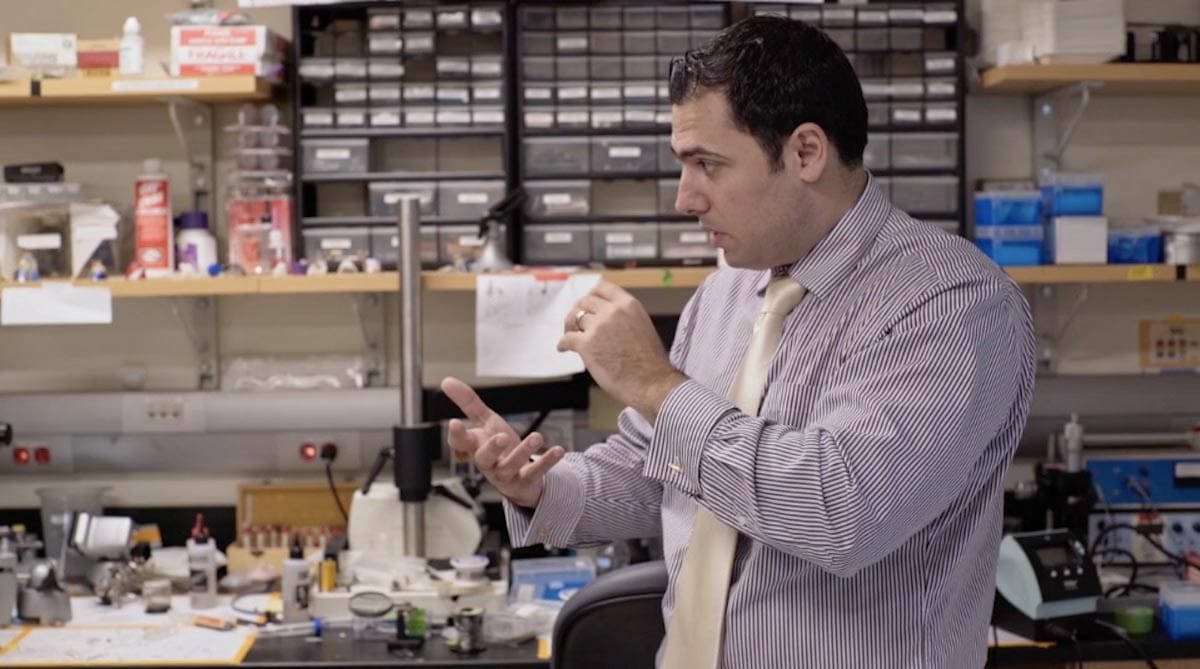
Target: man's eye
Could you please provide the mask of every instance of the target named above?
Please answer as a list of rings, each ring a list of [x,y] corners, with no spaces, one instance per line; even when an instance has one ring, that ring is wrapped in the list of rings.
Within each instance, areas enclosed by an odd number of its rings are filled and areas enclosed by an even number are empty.
[[[697,165],[706,173],[710,173],[715,166],[708,161],[702,159],[697,161]]]

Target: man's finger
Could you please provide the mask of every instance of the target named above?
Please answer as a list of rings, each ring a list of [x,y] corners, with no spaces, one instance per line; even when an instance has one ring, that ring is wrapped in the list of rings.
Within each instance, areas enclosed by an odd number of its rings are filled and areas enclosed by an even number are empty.
[[[539,458],[534,461],[529,463],[522,467],[518,476],[522,480],[535,480],[543,476],[565,456],[565,449],[560,446],[554,446]]]
[[[480,442],[479,436],[476,432],[467,429],[464,422],[459,419],[451,419],[448,428],[448,443],[454,450],[468,455],[472,454],[479,448]]]
[[[578,352],[579,347],[582,343],[584,335],[580,332],[568,332],[561,337],[557,345],[557,350],[560,352],[574,351]]]
[[[622,301],[627,298],[632,297],[630,293],[614,283],[607,281],[601,281],[592,289],[591,294],[606,301],[615,303]]]
[[[498,468],[502,470],[509,470],[518,471],[522,466],[528,462],[530,456],[538,451],[544,444],[544,439],[540,433],[534,432],[524,439],[518,446],[514,448],[499,461]]]
[[[476,392],[467,384],[453,377],[446,377],[441,384],[441,388],[448,398],[456,404],[468,418],[477,423],[481,424],[485,422],[495,414],[480,398]]]
[[[516,440],[506,434],[497,434],[487,439],[478,449],[475,454],[476,464],[480,470],[486,473],[495,469],[497,462],[512,448],[516,446]]]

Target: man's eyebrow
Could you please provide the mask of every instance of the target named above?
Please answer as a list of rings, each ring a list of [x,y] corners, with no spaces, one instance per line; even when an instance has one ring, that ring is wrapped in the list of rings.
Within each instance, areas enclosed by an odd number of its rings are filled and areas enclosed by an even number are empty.
[[[725,156],[702,146],[692,146],[677,152],[672,146],[671,149],[677,159],[684,160],[695,157],[725,159]]]

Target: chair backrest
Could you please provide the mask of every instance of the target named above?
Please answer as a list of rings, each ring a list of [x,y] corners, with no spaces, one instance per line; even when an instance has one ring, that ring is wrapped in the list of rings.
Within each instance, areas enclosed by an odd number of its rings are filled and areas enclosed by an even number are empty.
[[[580,590],[567,601],[557,619],[553,635],[552,669],[654,669],[655,657],[665,633],[662,614],[662,600],[668,581],[665,565],[661,560],[631,565],[603,575]]]

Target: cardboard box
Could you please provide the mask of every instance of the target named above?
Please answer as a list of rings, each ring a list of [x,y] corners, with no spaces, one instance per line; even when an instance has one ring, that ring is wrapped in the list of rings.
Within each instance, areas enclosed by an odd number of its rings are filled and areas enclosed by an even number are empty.
[[[264,26],[247,26],[174,26],[171,31],[171,47],[170,72],[172,76],[202,76],[253,75],[281,81],[284,75],[283,63],[287,60],[288,41]]]
[[[13,33],[9,35],[8,48],[9,64],[37,71],[56,70],[63,70],[76,67],[77,59],[77,38],[75,34],[57,33]]]
[[[119,58],[120,40],[116,38],[110,39],[80,39],[77,43],[77,66],[82,76],[89,77],[113,77],[118,75],[119,69]]]

